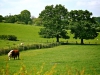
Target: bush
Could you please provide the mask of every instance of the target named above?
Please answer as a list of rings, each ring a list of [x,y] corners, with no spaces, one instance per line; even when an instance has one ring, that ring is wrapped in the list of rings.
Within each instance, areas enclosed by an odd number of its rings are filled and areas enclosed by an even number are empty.
[[[0,39],[5,40],[17,41],[17,37],[14,35],[0,35]]]
[[[7,38],[7,35],[0,35],[0,39],[5,40],[7,40],[8,36]]]
[[[32,21],[28,21],[28,24],[31,25],[32,25]]]
[[[14,35],[8,35],[8,40],[15,41],[17,41],[17,37]]]
[[[25,24],[25,22],[22,22],[18,21],[14,23],[21,24]]]

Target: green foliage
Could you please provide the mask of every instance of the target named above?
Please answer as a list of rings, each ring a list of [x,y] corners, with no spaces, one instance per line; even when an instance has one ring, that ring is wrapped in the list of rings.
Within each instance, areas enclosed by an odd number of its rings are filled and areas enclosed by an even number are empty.
[[[70,18],[71,32],[72,33],[74,34],[74,38],[76,38],[77,40],[77,38],[81,39],[81,44],[84,44],[83,39],[93,39],[97,37],[98,35],[97,30],[96,32],[96,27],[97,29],[98,25],[93,17],[91,17],[92,15],[92,13],[86,10],[85,11],[81,10],[74,10],[73,12],[73,9],[70,13]]]
[[[21,24],[25,24],[25,22],[18,21],[14,23]]]
[[[97,27],[96,30],[98,32],[100,32],[100,27]]]
[[[45,9],[46,10],[44,10],[40,13],[39,17],[42,18],[43,21],[42,21],[44,28],[41,29],[39,34],[43,36],[42,37],[48,38],[55,37],[56,37],[58,43],[59,41],[59,39],[60,37],[65,38],[69,38],[67,34],[67,31],[66,31],[68,23],[67,16],[66,15],[68,14],[68,10],[63,6],[60,4],[55,6],[51,5],[52,6],[46,6]]]
[[[5,40],[16,41],[17,41],[17,37],[14,35],[0,35],[0,39]]]
[[[32,25],[32,21],[28,21],[28,24],[31,25]]]
[[[5,23],[14,23],[15,21],[15,17],[12,15],[8,15],[10,16],[5,16]]]
[[[17,37],[14,35],[8,35],[8,40],[15,41],[17,41]]]
[[[0,55],[6,54],[10,51],[8,50],[17,49],[21,51],[24,51],[32,49],[37,49],[50,48],[57,46],[61,45],[59,44],[61,43],[55,43],[57,42],[53,43],[44,43],[36,44],[24,45],[20,45],[16,47],[13,47],[9,48],[11,47],[5,48],[1,48],[0,51]]]
[[[20,14],[21,18],[21,21],[24,22],[26,23],[24,24],[28,24],[28,23],[31,19],[30,20],[31,14],[28,10],[23,10],[23,12],[22,10]]]
[[[42,19],[40,18],[34,18],[33,20],[33,24],[37,26],[42,26]]]
[[[22,10],[24,11],[21,11],[21,13],[17,15],[11,15],[11,14],[4,17],[5,21],[3,22],[8,23],[12,23],[25,24],[31,24],[32,20],[31,22],[31,15],[30,11],[26,10]]]
[[[96,21],[100,24],[100,17],[94,17]]]
[[[16,22],[20,22],[21,20],[21,15],[20,14],[18,15],[14,15],[15,19]]]
[[[4,19],[2,15],[0,15],[0,21],[1,23]]]

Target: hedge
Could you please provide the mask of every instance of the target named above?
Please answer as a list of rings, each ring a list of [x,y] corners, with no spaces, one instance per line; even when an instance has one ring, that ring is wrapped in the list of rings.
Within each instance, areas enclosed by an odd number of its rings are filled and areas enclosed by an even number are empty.
[[[6,54],[11,50],[18,49],[19,51],[23,51],[33,49],[33,50],[36,49],[51,48],[59,45],[61,45],[61,43],[56,42],[54,43],[45,43],[37,44],[25,45],[21,45],[16,47],[4,48],[0,49],[0,55]]]

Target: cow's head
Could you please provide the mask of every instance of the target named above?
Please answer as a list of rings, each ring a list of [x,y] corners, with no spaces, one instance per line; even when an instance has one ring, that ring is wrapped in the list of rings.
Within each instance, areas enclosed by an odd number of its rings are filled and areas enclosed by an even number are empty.
[[[12,55],[13,50],[12,50],[8,53],[9,61]]]

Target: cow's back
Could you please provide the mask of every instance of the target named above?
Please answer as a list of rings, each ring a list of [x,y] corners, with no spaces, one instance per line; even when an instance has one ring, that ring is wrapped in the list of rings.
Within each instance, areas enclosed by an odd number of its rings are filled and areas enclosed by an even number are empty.
[[[12,57],[17,58],[17,55],[19,59],[19,50],[13,50],[12,55]]]

